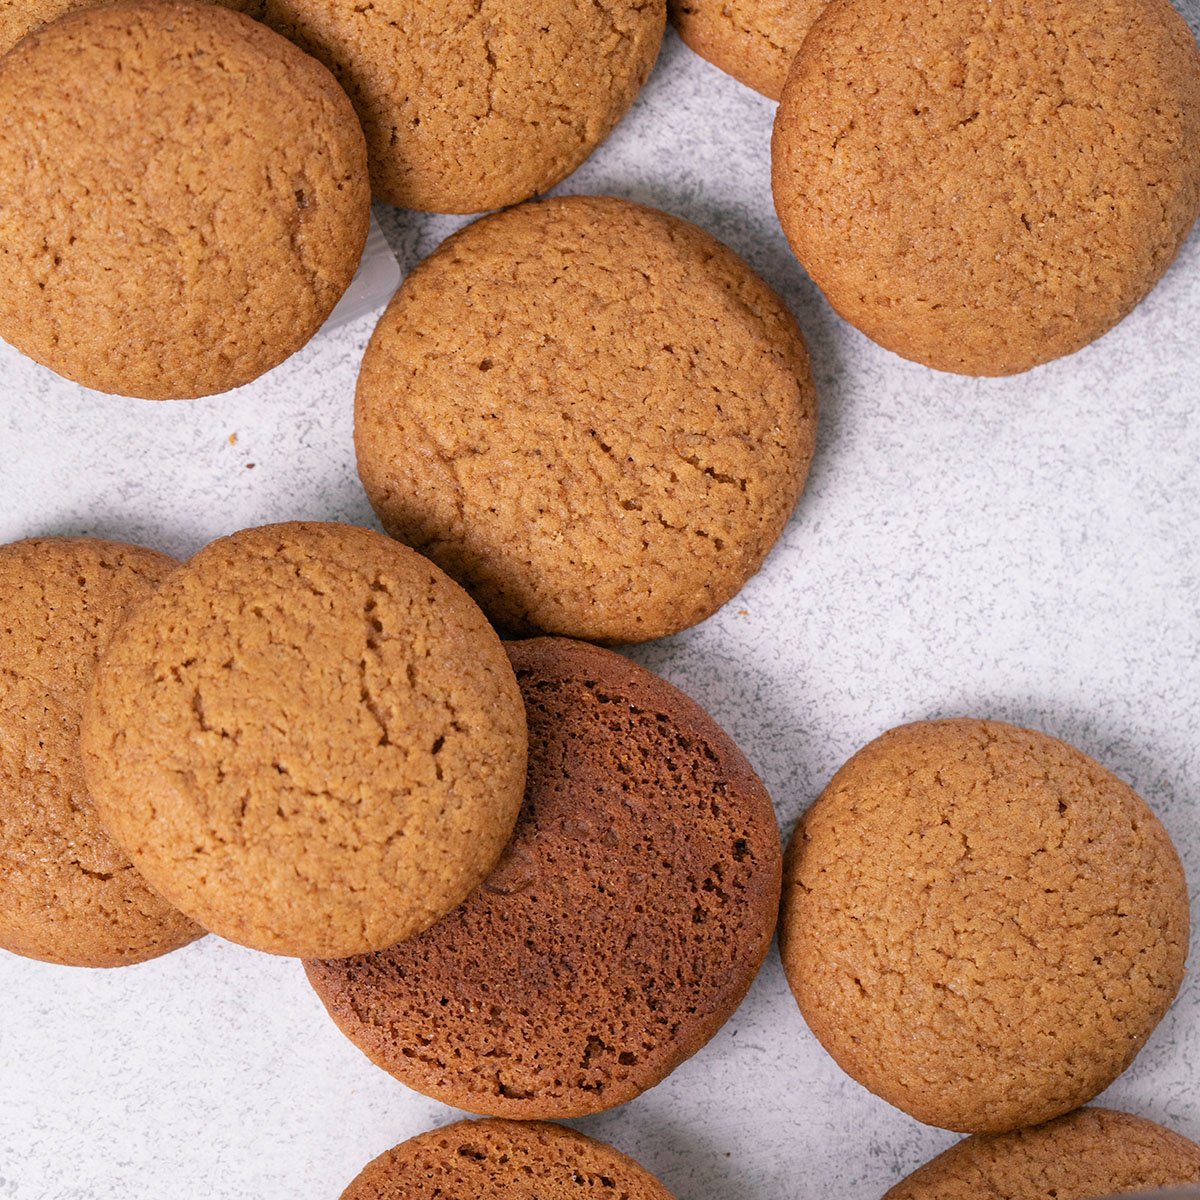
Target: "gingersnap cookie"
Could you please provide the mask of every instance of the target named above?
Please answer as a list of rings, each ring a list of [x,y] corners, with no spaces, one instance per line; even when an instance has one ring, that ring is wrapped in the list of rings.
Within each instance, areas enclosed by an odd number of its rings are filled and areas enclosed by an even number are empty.
[[[372,188],[377,199],[405,208],[446,213],[474,213],[513,204],[546,190],[574,171],[596,149],[629,108],[653,66],[665,26],[665,0],[384,0],[364,6],[349,0],[265,0],[265,21],[327,64],[347,91],[359,115],[368,142]]]
[[[780,865],[779,840],[770,798],[737,747],[694,702],[648,671],[609,651],[562,639],[539,639],[508,644],[529,720],[530,760],[525,802],[510,845],[493,873],[456,911],[418,937],[378,954],[306,965],[310,981],[341,1030],[374,1062],[416,1090],[468,1111],[524,1119],[586,1115],[626,1102],[660,1081],[707,1042],[741,1002],[769,947],[777,908]]]
[[[696,624],[731,598],[760,566],[795,506],[813,453],[816,404],[804,338],[781,300],[738,257],[702,230],[667,214],[612,198],[570,197],[531,204],[483,219],[454,235],[409,276],[381,320],[364,356],[357,391],[355,434],[359,472],[371,502],[388,532],[427,554],[468,589],[495,622],[515,633],[547,632],[611,643],[651,640]]]
[[[780,98],[791,66],[809,28],[825,4],[825,0],[669,0],[670,16],[683,41],[697,54],[750,88],[773,100]]]
[[[780,941],[784,970],[810,1029],[844,1070],[869,1089],[924,1123],[967,1132],[1001,1132],[1049,1120],[1092,1099],[1128,1066],[1175,997],[1183,977],[1189,930],[1188,898],[1182,866],[1165,829],[1134,791],[1083,753],[1051,737],[990,720],[959,719],[915,723],[891,730],[854,755],[797,826],[786,860]]]
[[[249,17],[217,5],[166,0],[128,0],[72,12],[23,39],[0,63],[0,337],[59,374],[98,390],[152,399],[187,398],[220,392],[253,380],[303,346],[325,320],[354,275],[366,237],[370,202],[363,137],[349,102],[325,67]]]
[[[923,1166],[889,1191],[884,1200],[975,1200],[983,1195],[996,1200],[1087,1200],[1200,1183],[1200,1146],[1159,1125],[1127,1113],[1089,1107],[1035,1128],[999,1135],[979,1135],[967,1138]]]
[[[51,22],[68,12],[80,8],[94,6],[94,0],[0,0],[0,55],[5,53],[27,34]],[[216,0],[225,6],[255,16],[260,14],[262,6],[261,0]]]
[[[38,538],[0,546],[0,946],[21,955],[68,966],[109,967],[144,961],[190,943],[203,931],[154,893],[101,826],[85,786],[79,750],[80,713],[99,653],[132,606],[150,595],[176,566],[172,559],[145,548],[87,538]]]
[[[778,111],[772,147],[773,187],[779,218],[798,258],[838,312],[880,345],[933,368],[972,375],[1008,375],[1076,351],[1112,328],[1148,293],[1171,263],[1200,211],[1200,54],[1188,26],[1167,0],[972,0],[895,5],[883,0],[834,0],[813,25],[794,64]]]
[[[370,1162],[343,1193],[341,1200],[578,1200],[583,1196],[612,1196],[619,1200],[672,1200],[662,1185],[636,1162],[608,1145],[556,1124],[488,1119],[477,1121],[463,1120],[412,1138]]]
[[[512,829],[521,802],[525,765],[525,724],[521,698],[503,648],[472,601],[431,563],[381,535],[342,524],[296,523],[246,530],[214,542],[174,573],[116,634],[98,669],[84,719],[82,743],[87,779],[102,820],[154,887],[205,927],[231,940],[272,953],[337,956],[379,949],[420,931],[457,905],[492,869]]]

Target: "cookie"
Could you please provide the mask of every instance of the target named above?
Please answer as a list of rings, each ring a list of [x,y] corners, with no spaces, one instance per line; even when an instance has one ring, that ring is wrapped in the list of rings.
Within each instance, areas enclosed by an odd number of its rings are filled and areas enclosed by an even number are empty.
[[[983,1195],[996,1200],[1086,1200],[1200,1183],[1200,1146],[1157,1124],[1126,1113],[1099,1108],[1079,1110],[1050,1123],[1014,1133],[968,1137],[922,1167],[887,1192],[885,1200],[975,1200]]]
[[[548,189],[578,168],[629,109],[654,64],[665,25],[665,0],[384,0],[365,5],[342,0],[265,0],[265,20],[325,63],[343,84],[358,113],[368,141],[372,188],[377,199],[405,208],[446,213],[474,213],[510,205]]]
[[[705,712],[669,684],[614,653],[563,639],[536,639],[507,646],[529,714],[530,764],[525,803],[511,844],[493,874],[459,909],[419,937],[379,954],[305,965],[310,981],[340,1028],[371,1060],[416,1090],[470,1112],[525,1119],[585,1115],[628,1101],[658,1082],[707,1042],[741,1002],[770,944],[777,907],[780,872],[779,840],[771,801],[744,757]]]
[[[0,55],[4,54],[28,33],[47,25],[59,17],[78,8],[93,6],[92,0],[0,0]],[[261,10],[261,0],[217,0],[225,6],[256,16]]]
[[[0,65],[0,337],[58,374],[101,391],[153,399],[186,398],[221,392],[253,380],[303,346],[322,324],[353,277],[365,242],[370,202],[364,139],[348,100],[326,68],[251,18],[219,6],[170,0],[130,0],[71,12],[22,40]]]
[[[614,1197],[618,1200],[672,1200],[660,1183],[630,1158],[609,1146],[562,1126],[538,1122],[485,1120],[461,1121],[408,1140],[370,1162],[343,1193],[341,1200],[544,1200],[583,1200],[586,1196]]]
[[[1200,54],[1188,26],[1167,0],[922,0],[898,6],[885,0],[834,0],[815,21],[792,68],[776,119],[772,148],[773,187],[777,212],[796,255],[838,313],[882,346],[933,368],[971,375],[1009,375],[1078,350],[1121,321],[1170,266],[1200,210]]]
[[[520,695],[502,646],[470,599],[432,564],[381,535],[342,524],[292,523],[242,531],[213,543],[173,574],[118,632],[101,662],[85,712],[82,743],[87,780],[103,821],[153,886],[208,929],[243,945],[280,954],[345,955],[379,949],[418,932],[455,907],[492,869],[510,834],[521,804],[525,765],[525,720]]]
[[[143,961],[188,944],[203,932],[154,893],[102,828],[85,787],[79,751],[80,713],[98,655],[131,606],[148,597],[176,565],[171,559],[148,549],[88,538],[47,538],[0,545],[0,946],[23,956],[65,965],[108,968]]]
[[[1189,930],[1188,896],[1181,863],[1164,828],[1132,789],[1081,752],[1043,734],[991,721],[961,719],[915,723],[891,730],[844,765],[798,826],[786,860],[780,941],[784,970],[810,1029],[839,1064],[861,1084],[922,1122],[965,1132],[1002,1132],[1052,1119],[1092,1099],[1128,1066],[1175,997],[1183,977]]]
[[[450,238],[408,277],[372,336],[359,376],[355,421],[359,474],[387,531],[427,554],[468,589],[494,621],[515,634],[545,632],[609,643],[634,642],[674,633],[707,617],[736,593],[761,564],[781,532],[802,488],[813,450],[816,405],[808,357],[797,325],[779,298],[737,256],[694,225],[654,210],[611,198],[571,197],[532,204],[486,218]]]
[[[683,41],[697,54],[742,83],[772,100],[779,100],[791,66],[810,26],[824,6],[825,0],[669,0],[670,16]]]

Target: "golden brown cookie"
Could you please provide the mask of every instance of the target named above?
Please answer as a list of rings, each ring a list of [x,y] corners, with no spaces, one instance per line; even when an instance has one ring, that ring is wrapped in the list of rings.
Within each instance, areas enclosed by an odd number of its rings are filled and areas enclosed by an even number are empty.
[[[355,274],[370,220],[363,136],[346,96],[324,67],[251,18],[216,5],[165,0],[130,0],[72,12],[26,37],[0,64],[0,337],[61,375],[102,391],[156,399],[199,397],[247,383],[297,351],[321,325]]]
[[[100,651],[133,605],[150,595],[176,565],[171,559],[148,549],[88,538],[31,539],[0,547],[0,946],[25,956],[70,966],[109,967],[144,961],[185,945],[203,932],[154,893],[101,827],[84,784],[78,744],[80,713]]]
[[[94,0],[0,0],[0,55],[4,54],[28,33],[44,26],[70,11],[80,8],[96,6]],[[263,0],[216,0],[226,6],[256,17],[261,14]]]
[[[389,532],[426,553],[469,590],[497,624],[519,633],[546,632],[612,643],[644,641],[678,631],[707,617],[737,592],[760,565],[782,530],[802,488],[814,446],[816,400],[804,340],[782,301],[733,253],[695,226],[660,212],[612,198],[572,197],[531,204],[486,218],[450,238],[409,276],[375,330],[359,377],[355,426],[359,471],[372,504]]]
[[[432,564],[379,534],[342,524],[296,523],[246,530],[213,543],[173,574],[116,635],[100,665],[85,714],[82,741],[87,778],[101,817],[153,885],[207,928],[237,942],[274,953],[344,955],[382,948],[422,930],[454,907],[487,875],[508,839],[521,803],[525,766],[525,725],[522,701],[502,646],[470,599]]]
[[[1052,1119],[1092,1099],[1129,1065],[1176,995],[1183,976],[1190,927],[1187,890],[1181,863],[1163,826],[1133,790],[1086,755],[1043,734],[991,721],[960,719],[909,724],[882,735],[844,765],[796,829],[786,860],[780,943],[785,972],[805,1020],[832,1057],[861,1084],[923,1122],[965,1132],[1002,1132]]]
[[[405,208],[448,213],[474,213],[513,204],[550,188],[576,169],[608,134],[632,104],[654,64],[665,24],[665,0],[374,0],[366,5],[350,0],[265,0],[266,21],[328,65],[352,99],[367,137],[374,194],[379,199]]]
[[[1200,1183],[1200,1146],[1159,1125],[1127,1113],[1089,1107],[1038,1127],[1001,1135],[980,1135],[965,1139],[923,1166],[887,1192],[885,1200],[996,1200],[1086,1200]]]
[[[310,980],[341,1030],[378,1065],[421,1092],[468,1111],[517,1118],[571,1117],[601,1111],[631,1099],[658,1082],[707,1042],[741,1002],[770,944],[777,909],[780,865],[778,834],[770,798],[737,747],[698,706],[663,680],[612,652],[562,639],[536,639],[507,646],[527,708],[530,739],[529,776],[524,807],[511,843],[493,874],[458,910],[416,938],[374,956],[305,964]]]
[[[885,0],[834,0],[815,22],[793,66],[776,119],[772,151],[775,206],[794,252],[838,312],[883,347],[935,368],[972,375],[1008,375],[1076,351],[1113,327],[1147,294],[1172,262],[1200,210],[1200,52],[1184,20],[1167,0],[923,0],[897,5]]]
[[[825,0],[669,0],[670,16],[684,42],[696,53],[723,71],[772,100],[780,99],[790,68],[811,24],[824,6]]]
[[[590,1197],[617,1200],[672,1200],[660,1183],[634,1161],[608,1145],[561,1126],[539,1122],[484,1120],[461,1121],[408,1140],[370,1162],[345,1191],[340,1200],[586,1200]]]

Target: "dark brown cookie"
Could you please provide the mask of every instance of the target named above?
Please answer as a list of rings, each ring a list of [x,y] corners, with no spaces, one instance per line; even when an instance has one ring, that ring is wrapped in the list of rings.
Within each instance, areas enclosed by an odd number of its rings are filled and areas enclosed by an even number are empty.
[[[1200,1183],[1200,1146],[1159,1125],[1127,1113],[1090,1107],[1037,1127],[1003,1135],[979,1135],[965,1139],[923,1166],[889,1190],[884,1200],[1051,1200],[1087,1200]]]
[[[1086,755],[1051,736],[993,721],[958,719],[915,723],[890,730],[848,760],[804,817],[789,846],[780,933],[782,962],[801,1011],[817,1038],[851,1077],[921,1121],[965,1132],[1003,1132],[1052,1119],[1092,1099],[1128,1066],[1171,1004],[1183,978],[1189,931],[1189,894],[1179,858],[1164,827],[1131,788]]]
[[[81,744],[89,787],[107,828],[157,889],[212,932],[264,951],[294,955],[363,953],[413,935],[454,908],[492,870],[512,830],[522,799],[525,765],[524,706],[500,641],[467,595],[427,560],[380,534],[344,524],[291,523],[241,531],[209,545],[181,568],[124,623],[99,665],[85,712]]]
[[[104,831],[85,786],[79,748],[79,719],[99,654],[132,607],[152,594],[177,564],[149,549],[89,538],[30,539],[0,547],[0,946],[25,956],[73,966],[112,967],[147,960],[193,941],[203,931],[151,890],[125,854]]]
[[[355,274],[367,234],[370,202],[365,143],[351,104],[328,70],[283,38],[238,11],[180,0],[129,0],[70,12],[25,38],[0,63],[0,337],[59,374],[98,390],[151,399],[186,398],[221,392],[253,380],[303,346],[323,323]]]
[[[634,1161],[608,1145],[552,1123],[493,1120],[461,1121],[408,1140],[370,1162],[347,1188],[340,1200],[589,1200],[672,1200],[662,1185]]]
[[[523,1118],[575,1116],[607,1109],[649,1089],[706,1042],[739,1005],[768,948],[777,907],[780,862],[778,834],[770,798],[736,746],[697,705],[664,681],[612,652],[561,639],[534,639],[507,647],[527,706],[531,760],[525,802],[511,845],[492,875],[456,912],[408,943],[374,955],[307,965],[309,978],[340,1028],[376,1063],[420,1091],[469,1111]]]

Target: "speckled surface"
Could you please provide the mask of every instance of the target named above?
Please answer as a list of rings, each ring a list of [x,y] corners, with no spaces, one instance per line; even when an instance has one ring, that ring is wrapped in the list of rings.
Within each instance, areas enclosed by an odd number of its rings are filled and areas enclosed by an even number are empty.
[[[562,190],[610,191],[690,217],[732,244],[787,296],[809,337],[824,408],[812,481],[779,547],[742,595],[705,625],[634,655],[688,691],[728,727],[766,779],[785,831],[851,751],[887,727],[916,717],[971,713],[1031,724],[1074,742],[1128,779],[1161,814],[1200,885],[1200,398],[1200,236],[1194,235],[1157,292],[1119,328],[1083,353],[1011,381],[970,381],[932,373],[878,350],[832,315],[786,251],[768,195],[767,150],[773,106],[691,56],[671,34],[646,92],[614,137]],[[457,1116],[373,1069],[327,1020],[297,965],[208,939],[160,961],[108,973],[55,968],[0,954],[0,1197],[154,1198],[173,1195],[230,1200],[333,1199],[369,1158],[405,1137]],[[155,405],[88,394],[0,347],[0,541],[37,533],[85,533],[137,540],[183,555],[236,527],[290,517],[373,522],[354,472],[350,432],[354,369],[372,324],[368,318],[320,337],[293,360],[243,391],[205,401]],[[916,1125],[846,1079],[805,1031],[773,953],[743,1008],[707,1048],[658,1087],[622,1109],[576,1124],[636,1156],[682,1200],[871,1200],[954,1137]],[[1200,988],[1194,976],[1141,1057],[1105,1099],[1200,1138]],[[461,221],[385,213],[384,225],[408,266]],[[1200,0],[1188,0],[1193,29],[1200,28]]]

